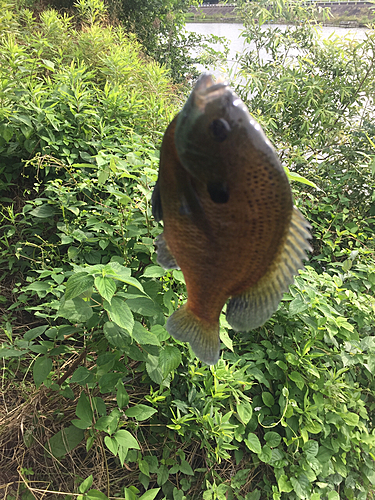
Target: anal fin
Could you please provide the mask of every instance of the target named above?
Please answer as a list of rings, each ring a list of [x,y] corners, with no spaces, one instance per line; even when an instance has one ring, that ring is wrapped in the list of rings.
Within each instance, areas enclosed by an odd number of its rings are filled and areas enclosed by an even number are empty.
[[[272,315],[276,311],[284,293],[288,290],[289,285],[294,282],[294,276],[303,265],[303,260],[307,259],[306,250],[312,250],[308,241],[311,237],[309,230],[310,226],[298,209],[294,207],[288,234],[283,247],[272,263],[265,275],[254,285],[240,295],[233,296],[228,304],[227,311],[227,320],[234,330],[238,331],[242,330],[247,331],[257,328],[266,322]]]
[[[164,237],[164,233],[161,233],[155,240],[156,249],[157,253],[157,263],[165,269],[180,269],[173,255],[172,254]]]
[[[219,358],[220,352],[219,323],[209,323],[197,317],[189,308],[185,303],[169,317],[166,327],[167,331],[176,339],[185,342],[189,342],[193,351],[200,360],[209,365],[216,364]]]

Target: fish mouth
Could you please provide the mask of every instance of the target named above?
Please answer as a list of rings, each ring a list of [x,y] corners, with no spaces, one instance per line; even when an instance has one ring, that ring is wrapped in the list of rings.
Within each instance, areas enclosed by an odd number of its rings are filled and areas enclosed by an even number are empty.
[[[220,77],[216,83],[214,81],[212,75],[208,74],[203,74],[198,80],[195,86],[194,91],[194,103],[200,111],[204,111],[207,104],[212,101],[219,98],[229,90],[230,91],[228,82],[224,81]]]

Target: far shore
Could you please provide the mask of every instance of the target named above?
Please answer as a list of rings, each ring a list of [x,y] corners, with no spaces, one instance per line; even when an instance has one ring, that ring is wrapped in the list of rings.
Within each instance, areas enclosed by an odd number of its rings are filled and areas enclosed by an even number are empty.
[[[375,11],[371,8],[372,4],[368,2],[340,2],[334,3],[330,2],[329,5],[332,15],[332,19],[322,21],[323,26],[334,26],[347,28],[366,27],[375,23]],[[192,7],[186,15],[185,19],[187,23],[191,22],[200,23],[241,23],[242,19],[236,15],[234,7],[230,6],[211,6],[210,8],[202,6],[200,7]],[[275,20],[272,24],[285,24],[285,22]],[[322,7],[327,5],[321,3]]]

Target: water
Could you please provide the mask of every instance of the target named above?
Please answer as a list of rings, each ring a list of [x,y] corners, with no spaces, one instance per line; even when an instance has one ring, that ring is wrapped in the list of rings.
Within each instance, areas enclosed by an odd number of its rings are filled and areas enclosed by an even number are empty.
[[[238,51],[240,54],[247,45],[241,34],[244,29],[243,23],[186,23],[186,30],[190,32],[195,32],[204,35],[214,35],[227,38],[230,43],[230,47],[228,59],[229,67],[233,67],[235,73],[236,68],[235,56]],[[321,33],[322,38],[328,38],[335,35],[340,37],[349,36],[360,40],[365,38],[366,28],[342,28],[329,26],[317,28]],[[215,74],[215,76],[225,73],[225,71],[201,65],[197,67],[201,71],[209,71]],[[214,46],[215,50],[222,51],[224,47],[221,43]],[[284,31],[287,26],[274,24],[272,27],[278,28]],[[297,55],[297,51],[289,51],[290,56]],[[264,25],[265,30],[270,26]]]

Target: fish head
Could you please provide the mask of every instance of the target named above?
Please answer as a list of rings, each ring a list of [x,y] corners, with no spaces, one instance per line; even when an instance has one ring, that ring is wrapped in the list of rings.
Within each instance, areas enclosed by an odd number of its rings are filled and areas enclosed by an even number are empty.
[[[281,168],[276,154],[271,144],[254,118],[250,115],[246,106],[242,101],[230,88],[227,82],[219,80],[215,83],[211,75],[203,74],[198,80],[184,107],[177,117],[175,133],[175,144],[178,156],[183,167],[195,178],[208,184],[219,184],[224,185],[233,174],[231,166],[238,163],[237,154],[247,154],[254,155],[259,154],[266,155],[268,160],[275,164],[276,168]],[[243,152],[239,153],[242,147]]]

